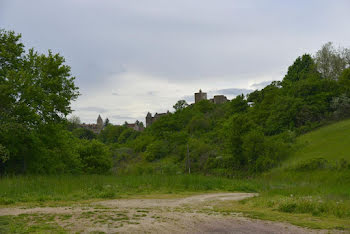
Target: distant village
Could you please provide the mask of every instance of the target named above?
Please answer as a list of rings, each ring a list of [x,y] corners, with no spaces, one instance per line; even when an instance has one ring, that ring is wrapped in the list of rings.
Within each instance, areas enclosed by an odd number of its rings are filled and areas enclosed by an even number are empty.
[[[100,115],[99,115],[97,119],[97,120],[96,124],[86,124],[84,123],[80,125],[82,127],[90,130],[97,134],[99,134],[106,124],[104,122]],[[152,126],[151,125],[161,117],[166,115],[170,113],[169,111],[165,113],[155,113],[154,117],[149,111],[145,117],[146,127]],[[136,131],[142,131],[146,128],[145,127],[142,122],[141,122],[137,120],[135,123],[129,123],[125,122],[124,126],[125,126],[132,129]],[[208,100],[215,104],[221,104],[226,102],[229,101],[226,96],[222,95],[216,95],[212,98]],[[194,94],[195,102],[196,103],[197,103],[203,100],[207,100],[207,93],[203,92],[199,90],[200,91]],[[119,125],[114,125],[117,126]]]

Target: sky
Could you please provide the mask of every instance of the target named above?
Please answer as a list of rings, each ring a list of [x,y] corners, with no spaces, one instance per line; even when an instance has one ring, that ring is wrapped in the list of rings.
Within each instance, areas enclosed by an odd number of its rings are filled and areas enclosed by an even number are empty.
[[[136,120],[144,121],[147,112],[155,113],[173,111],[172,107],[179,99],[184,99],[189,103],[194,102],[193,93],[201,89],[208,94],[208,98],[218,94],[224,94],[230,99],[242,93],[246,94],[253,90],[262,88],[273,80],[281,80],[295,59],[305,53],[314,54],[325,43],[331,41],[336,46],[350,48],[350,0],[284,0],[175,0],[11,0],[0,0],[0,28],[17,32],[22,34],[22,42],[28,47],[45,54],[49,49],[64,56],[67,64],[71,67],[81,94],[77,100],[72,103],[73,115],[79,116],[82,122],[89,123],[95,122],[99,114],[114,124],[130,123]]]

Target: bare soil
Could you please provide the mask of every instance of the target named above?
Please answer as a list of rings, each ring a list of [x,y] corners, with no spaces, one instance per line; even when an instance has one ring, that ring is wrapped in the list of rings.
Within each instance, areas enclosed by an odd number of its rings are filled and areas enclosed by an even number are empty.
[[[216,193],[214,194],[206,194],[174,199],[125,199],[107,200],[80,206],[70,207],[58,207],[14,208],[0,208],[0,216],[5,215],[15,215],[24,214],[42,216],[54,215],[54,222],[61,226],[69,232],[73,233],[78,232],[87,233],[94,232],[117,233],[323,233],[326,231],[318,230],[312,230],[299,227],[284,223],[248,219],[237,213],[224,216],[224,215],[214,212],[202,212],[200,208],[211,210],[210,204],[216,201],[235,200],[241,200],[258,195],[251,193]]]

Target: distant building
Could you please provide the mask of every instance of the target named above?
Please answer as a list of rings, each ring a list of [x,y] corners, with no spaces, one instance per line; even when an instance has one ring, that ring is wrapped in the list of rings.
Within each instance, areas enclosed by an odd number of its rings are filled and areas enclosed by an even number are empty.
[[[92,131],[97,134],[99,134],[103,128],[104,126],[103,121],[100,115],[99,115],[97,119],[96,124],[86,124],[84,123],[80,125],[81,127]]]
[[[215,104],[219,104],[226,103],[228,100],[226,96],[222,95],[215,95],[213,99],[213,103]]]
[[[200,89],[198,93],[195,93],[195,103],[197,103],[201,101],[202,100],[207,100],[207,93],[203,93],[201,89]]]
[[[216,104],[220,104],[224,103],[228,101],[227,97],[223,95],[216,95],[211,99],[208,100]],[[199,92],[194,94],[195,98],[195,103],[197,103],[203,100],[207,100],[207,93],[202,92],[201,88],[199,91]]]
[[[152,115],[149,111],[146,117],[146,127],[147,127],[151,126],[154,122],[162,116],[164,116],[168,114],[170,112],[164,113],[156,113],[152,118]]]
[[[135,121],[137,122],[133,123],[130,124],[128,123],[125,124],[127,127],[132,129],[136,131],[142,131],[144,130],[144,126],[142,122]]]
[[[148,112],[145,119],[146,119],[146,127],[147,127],[151,126],[154,122],[162,116],[166,115],[170,112],[169,111],[166,113],[156,113],[153,117],[152,114],[149,112]],[[208,101],[210,101],[216,104],[220,104],[225,103],[229,101],[226,96],[222,95],[216,95],[211,99]],[[197,103],[203,100],[207,100],[207,93],[203,92],[200,88],[199,92],[194,94],[195,99],[195,103]],[[191,105],[193,105],[192,103]]]

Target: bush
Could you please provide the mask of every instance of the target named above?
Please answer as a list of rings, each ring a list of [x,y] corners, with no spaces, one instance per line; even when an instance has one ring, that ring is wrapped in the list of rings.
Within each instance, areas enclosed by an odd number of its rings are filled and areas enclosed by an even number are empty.
[[[83,172],[91,174],[104,174],[108,172],[112,166],[112,161],[111,154],[107,146],[100,142],[96,140],[92,140],[90,141],[86,140],[82,140],[80,143],[78,151],[81,159]]]
[[[333,162],[328,161],[328,160],[321,157],[320,158],[316,158],[305,160],[292,167],[291,169],[297,171],[304,171],[323,170],[325,169],[330,170],[339,170],[350,169],[350,164],[347,160],[343,159],[338,160]]]
[[[165,157],[169,152],[168,146],[167,142],[166,142],[162,140],[157,140],[159,141],[155,141],[147,146],[147,149],[145,153],[145,159],[148,161],[152,161]]]
[[[84,139],[89,140],[96,139],[96,134],[92,131],[88,129],[82,128],[75,128],[72,132],[74,136],[80,139]]]

